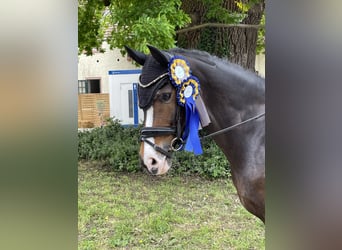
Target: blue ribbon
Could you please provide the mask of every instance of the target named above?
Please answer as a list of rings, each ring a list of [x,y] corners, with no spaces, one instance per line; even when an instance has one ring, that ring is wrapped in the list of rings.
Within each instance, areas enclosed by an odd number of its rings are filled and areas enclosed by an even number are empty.
[[[200,140],[198,133],[199,121],[199,115],[195,105],[195,101],[191,95],[190,97],[186,98],[185,105],[186,119],[186,123],[185,130],[183,136],[183,140],[186,141],[185,148],[183,148],[187,151],[192,152],[196,155],[199,155],[203,153]]]

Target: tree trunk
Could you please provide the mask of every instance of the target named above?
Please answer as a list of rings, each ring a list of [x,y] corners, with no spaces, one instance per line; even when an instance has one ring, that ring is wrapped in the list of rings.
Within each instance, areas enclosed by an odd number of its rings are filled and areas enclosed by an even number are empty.
[[[250,70],[255,71],[255,63],[257,40],[258,33],[257,29],[249,28],[243,28],[233,27],[229,29],[228,35],[229,45],[229,55],[228,57],[231,62],[236,63]],[[247,24],[252,24],[256,25],[260,24],[264,8],[264,2],[253,5],[248,12],[248,16],[244,19],[242,23]],[[230,10],[235,10],[233,5],[230,5]]]
[[[208,28],[199,29],[179,34],[177,38],[178,44],[179,47],[200,49],[223,58],[226,58],[232,62],[236,63],[249,70],[255,71],[255,62],[257,39],[258,31],[254,28],[248,28],[234,27],[224,28],[206,27]],[[197,25],[209,22],[219,22],[219,20],[209,19],[205,17],[210,6],[205,6],[201,0],[184,0],[182,6],[183,10],[188,14],[189,14],[192,20],[191,26]],[[243,24],[259,25],[264,9],[264,0],[263,0],[249,9],[247,17],[243,20]],[[240,12],[234,0],[224,0],[222,6],[230,12]],[[244,4],[249,1],[243,0]]]
[[[203,0],[183,0],[182,3],[182,8],[191,18],[191,22],[189,26],[189,27],[205,23],[205,14],[207,10],[206,9],[202,1]],[[180,47],[190,49],[199,49],[198,47],[199,41],[201,34],[201,29],[196,29],[198,30],[191,31],[181,34],[180,33],[177,37],[177,43],[178,47]]]

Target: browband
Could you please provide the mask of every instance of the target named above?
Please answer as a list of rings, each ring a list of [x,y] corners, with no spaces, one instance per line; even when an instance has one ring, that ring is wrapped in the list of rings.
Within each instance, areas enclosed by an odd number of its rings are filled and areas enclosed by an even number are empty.
[[[157,82],[161,79],[165,77],[166,76],[168,76],[168,72],[165,73],[159,76],[150,82],[148,84],[144,85],[139,81],[139,86],[143,88],[146,88],[152,85]]]

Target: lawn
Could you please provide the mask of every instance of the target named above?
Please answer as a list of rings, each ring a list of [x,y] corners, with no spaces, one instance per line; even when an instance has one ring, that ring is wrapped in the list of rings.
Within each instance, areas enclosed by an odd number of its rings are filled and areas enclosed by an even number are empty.
[[[78,168],[78,248],[83,250],[88,249],[259,249],[265,249],[265,226],[261,221],[247,212],[240,203],[234,187],[229,179],[217,179],[213,180],[191,176],[169,176],[155,177],[142,173],[121,173],[110,171],[96,163],[80,162]]]

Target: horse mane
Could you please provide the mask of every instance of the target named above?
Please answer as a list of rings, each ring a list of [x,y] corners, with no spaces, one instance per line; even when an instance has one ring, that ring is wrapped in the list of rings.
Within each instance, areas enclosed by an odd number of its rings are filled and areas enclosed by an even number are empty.
[[[175,48],[170,50],[169,51],[169,52],[177,54],[186,55],[186,56],[194,58],[203,62],[211,66],[215,66],[216,64],[214,60],[211,60],[216,57],[218,59],[219,59],[218,57],[210,55],[208,52],[191,49],[193,50],[191,50],[180,48]]]
[[[174,48],[169,50],[170,53],[177,53],[191,57],[201,61],[201,62],[206,63],[209,65],[213,66],[219,63],[223,63],[226,64],[231,67],[237,71],[239,71],[245,74],[247,72],[251,73],[257,77],[262,78],[262,77],[247,69],[246,69],[239,65],[231,62],[229,60],[212,55],[210,53],[203,51],[192,49]]]
[[[193,49],[173,48],[168,51],[169,53],[176,54],[180,54],[189,57],[193,58],[209,66],[214,67],[218,66],[222,69],[227,70],[227,72],[230,72],[236,76],[237,78],[244,79],[243,83],[250,85],[250,91],[254,92],[258,92],[264,96],[265,88],[264,78],[258,75],[250,70],[246,69],[239,65],[231,62],[229,60],[212,55],[207,52]]]

